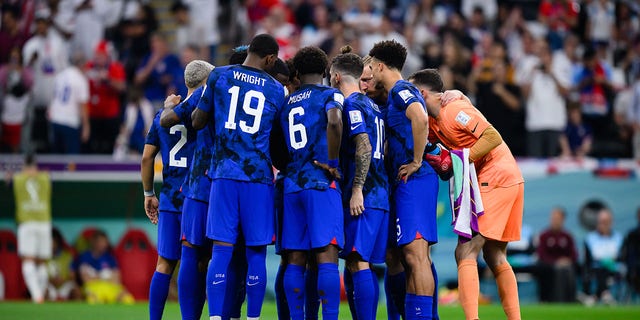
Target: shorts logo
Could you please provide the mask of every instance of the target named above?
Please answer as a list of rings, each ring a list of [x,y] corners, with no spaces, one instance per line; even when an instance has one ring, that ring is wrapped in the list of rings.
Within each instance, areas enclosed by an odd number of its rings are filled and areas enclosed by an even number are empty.
[[[402,98],[405,103],[407,103],[410,99],[415,97],[409,90],[405,89],[406,90],[402,90],[398,93],[401,98]]]
[[[399,220],[401,219],[397,218],[396,219],[396,224],[397,242],[401,242],[400,241],[402,237],[402,231]]]
[[[471,118],[470,116],[463,111],[462,110],[456,115],[455,119],[456,121],[464,126],[466,126],[470,120]]]

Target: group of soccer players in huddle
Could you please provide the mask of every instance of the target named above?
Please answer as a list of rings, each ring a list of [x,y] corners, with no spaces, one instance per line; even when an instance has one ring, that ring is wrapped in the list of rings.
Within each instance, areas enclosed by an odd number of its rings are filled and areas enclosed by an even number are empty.
[[[491,162],[496,149],[507,148],[497,133],[458,90],[444,93],[442,81],[436,70],[422,70],[403,81],[401,73],[407,50],[395,40],[376,43],[365,59],[351,52],[349,46],[331,60],[318,47],[302,47],[288,63],[277,58],[279,47],[272,35],[255,35],[247,49],[235,51],[228,66],[215,67],[201,60],[192,61],[185,70],[188,97],[168,96],[163,110],[158,112],[147,136],[141,168],[145,197],[144,208],[151,221],[158,224],[158,263],[151,282],[149,307],[150,319],[161,319],[171,277],[178,260],[182,260],[177,281],[182,319],[199,319],[207,298],[210,319],[240,319],[240,306],[247,301],[247,319],[259,319],[266,288],[266,246],[274,243],[281,260],[275,288],[279,319],[316,319],[321,305],[323,319],[337,319],[340,300],[339,257],[346,260],[344,279],[353,319],[375,319],[378,300],[378,280],[370,265],[386,262],[385,287],[389,319],[437,319],[437,272],[430,258],[429,246],[437,242],[436,209],[439,176],[445,179],[451,175],[451,160],[446,149],[427,141],[439,139],[447,148],[471,148],[470,157],[479,166]],[[499,204],[509,208],[501,228],[512,233],[485,236],[483,227],[501,229],[489,223],[481,223],[479,232],[469,241],[461,241],[455,253],[460,275],[469,284],[460,283],[461,302],[467,319],[477,319],[478,283],[477,270],[472,270],[481,248],[497,280],[502,302],[509,319],[520,319],[515,277],[504,256],[507,241],[517,240],[522,216],[521,200]],[[446,133],[456,131],[429,117],[437,115],[446,99],[461,110],[452,118],[476,139],[459,139]],[[163,184],[159,202],[153,189],[154,158],[159,151],[163,159]],[[507,181],[499,174],[492,174],[490,187],[522,187],[521,177]],[[511,165],[512,156],[501,154],[502,164]],[[439,127],[438,132],[429,132],[430,123]],[[328,70],[330,86],[323,85]]]

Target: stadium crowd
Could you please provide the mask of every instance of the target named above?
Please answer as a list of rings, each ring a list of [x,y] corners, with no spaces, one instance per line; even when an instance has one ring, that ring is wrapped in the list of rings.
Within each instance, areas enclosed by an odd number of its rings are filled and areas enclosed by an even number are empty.
[[[331,1],[315,0],[293,1],[264,0],[254,1],[209,1],[205,0],[145,1],[4,0],[2,6],[2,28],[0,32],[0,77],[2,120],[1,144],[3,152],[16,152],[32,148],[39,152],[120,154],[142,151],[143,137],[164,97],[172,93],[186,94],[182,76],[186,63],[198,57],[214,63],[224,61],[231,48],[247,42],[253,34],[268,32],[275,36],[281,47],[280,58],[291,58],[298,48],[310,45],[320,46],[331,58],[347,43],[364,56],[374,43],[384,39],[395,39],[410,49],[404,72],[405,76],[424,67],[436,68],[442,73],[446,89],[455,88],[465,93],[501,133],[516,156],[540,157],[640,157],[640,26],[637,2],[622,0],[510,0],[506,1],[446,0]],[[80,87],[78,97],[65,97],[62,83],[65,77]],[[171,17],[159,19],[160,9],[170,9]]]

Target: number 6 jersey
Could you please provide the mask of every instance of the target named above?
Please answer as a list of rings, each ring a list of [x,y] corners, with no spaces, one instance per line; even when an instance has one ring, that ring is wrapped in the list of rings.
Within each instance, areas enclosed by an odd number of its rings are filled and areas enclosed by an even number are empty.
[[[213,179],[227,179],[272,184],[273,180],[273,174],[270,153],[270,133],[279,109],[283,103],[285,95],[283,86],[268,74],[262,70],[240,65],[233,65],[215,68],[209,76],[205,89],[197,108],[209,113],[209,124],[213,129],[213,156],[209,176]]]
[[[163,128],[160,124],[160,120],[161,110],[156,113],[151,127],[146,138],[145,144],[153,145],[159,148],[162,157],[163,169],[163,182],[159,200],[159,211],[181,212],[184,196],[181,191],[181,187],[189,170],[188,165],[191,161],[193,154],[196,138],[195,130],[188,130],[184,124],[177,124],[169,128]]]

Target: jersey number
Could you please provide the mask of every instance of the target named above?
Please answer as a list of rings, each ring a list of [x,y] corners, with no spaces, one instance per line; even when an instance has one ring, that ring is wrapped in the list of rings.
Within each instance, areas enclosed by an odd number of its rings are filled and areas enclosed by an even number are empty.
[[[170,161],[169,165],[173,167],[187,167],[187,157],[181,157],[178,159],[176,159],[176,155],[187,142],[187,128],[183,125],[179,124],[174,126],[170,128],[170,134],[174,134],[178,133],[180,135],[180,139],[174,146],[170,151],[169,154]]]
[[[296,107],[291,109],[288,116],[289,130],[289,135],[291,147],[296,150],[303,148],[307,143],[307,139],[306,128],[302,123],[294,124],[294,117],[297,115],[301,116],[305,114],[303,107]],[[297,138],[296,132],[299,132],[299,141]]]
[[[384,157],[383,151],[384,149],[385,133],[384,120],[380,119],[377,117],[375,117],[376,131],[376,141],[375,150],[373,154],[373,158],[378,159],[383,159]]]
[[[242,107],[245,113],[254,117],[253,125],[248,126],[246,121],[242,120],[239,123],[240,129],[244,132],[251,134],[255,133],[259,130],[263,111],[265,103],[265,97],[263,93],[255,90],[249,90],[244,94]],[[227,129],[236,130],[236,124],[235,119],[239,96],[240,88],[239,86],[233,86],[228,91],[231,95],[229,114],[227,121],[225,123],[225,128]],[[257,101],[257,106],[253,109],[251,105],[255,98]]]

